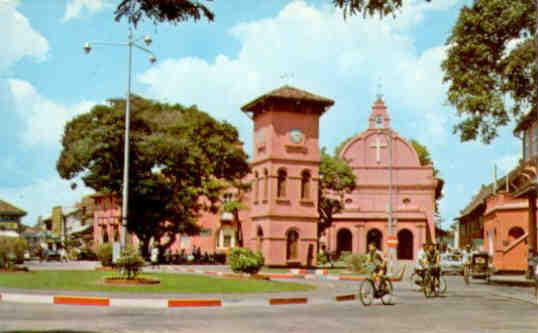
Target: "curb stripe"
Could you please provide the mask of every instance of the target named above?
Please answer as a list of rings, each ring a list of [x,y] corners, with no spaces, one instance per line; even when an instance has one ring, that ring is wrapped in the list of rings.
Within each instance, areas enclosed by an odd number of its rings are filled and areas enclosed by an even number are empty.
[[[205,300],[201,299],[198,300],[194,299],[172,299],[168,300],[168,307],[218,307],[222,306],[222,303],[220,299],[209,299]]]
[[[275,298],[269,299],[269,304],[272,305],[276,305],[295,304],[305,304],[309,301],[308,300],[305,296],[305,298]]]
[[[283,279],[304,279],[304,275],[291,274],[283,273],[270,273],[266,274],[262,274],[264,275],[272,279],[272,278]]]
[[[352,301],[356,299],[356,295],[354,294],[350,294],[346,295],[340,295],[335,297],[335,298],[337,302],[348,301]]]
[[[110,302],[109,298],[99,297],[89,297],[67,296],[53,296],[53,304],[73,305],[94,306],[109,306]]]
[[[362,276],[339,276],[338,279],[342,281],[363,281],[367,279],[366,277]]]

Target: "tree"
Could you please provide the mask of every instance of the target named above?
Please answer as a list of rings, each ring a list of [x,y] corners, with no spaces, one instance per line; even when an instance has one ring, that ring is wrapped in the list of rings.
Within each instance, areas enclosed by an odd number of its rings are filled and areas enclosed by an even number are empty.
[[[490,143],[497,135],[498,127],[506,125],[513,119],[519,120],[525,113],[531,110],[535,112],[538,101],[538,92],[536,88],[538,84],[538,68],[536,64],[538,36],[534,39],[531,32],[536,29],[536,20],[535,13],[537,9],[536,0],[475,0],[471,6],[464,6],[461,10],[457,21],[447,42],[448,52],[442,67],[445,73],[444,81],[449,83],[448,100],[457,110],[458,114],[462,119],[454,128],[454,132],[459,134],[462,141],[481,139],[485,143]]]
[[[318,209],[320,216],[320,221],[318,231],[320,234],[326,229],[332,225],[334,215],[340,213],[344,207],[344,195],[350,193],[356,188],[356,178],[351,168],[346,161],[337,155],[333,156],[326,153],[325,149],[322,149],[321,156],[321,160],[319,169],[320,177],[319,188]]]
[[[195,234],[199,231],[196,219],[198,213],[204,210],[217,211],[221,192],[229,182],[243,178],[249,171],[247,157],[242,148],[237,131],[230,123],[217,121],[194,106],[189,107],[161,103],[133,95],[130,138],[131,156],[130,160],[128,230],[136,234],[142,244],[142,254],[147,257],[150,238],[157,240],[168,239],[161,249],[166,249],[175,239],[177,233]],[[57,170],[62,178],[69,179],[81,177],[85,185],[99,192],[116,194],[121,193],[122,185],[124,111],[125,99],[111,99],[108,105],[97,105],[89,112],[78,116],[66,124],[62,141],[62,151],[57,164]]]
[[[410,139],[411,144],[417,153],[419,160],[421,166],[425,166],[430,165],[433,167],[433,175],[438,182],[438,185],[435,192],[435,212],[438,212],[438,206],[439,200],[443,198],[442,190],[444,185],[444,180],[439,176],[440,172],[435,166],[430,153],[427,147],[414,139]]]
[[[332,0],[334,6],[343,10],[344,17],[356,15],[361,14],[364,16],[372,16],[377,14],[381,17],[392,14],[395,15],[396,11],[402,8],[403,0]],[[429,2],[432,0],[424,0]]]

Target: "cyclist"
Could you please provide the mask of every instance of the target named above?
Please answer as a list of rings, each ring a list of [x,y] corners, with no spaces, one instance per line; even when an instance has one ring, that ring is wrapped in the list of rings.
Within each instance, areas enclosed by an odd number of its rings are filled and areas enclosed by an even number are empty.
[[[433,277],[439,281],[440,279],[440,256],[439,245],[437,244],[430,244],[428,249],[428,253],[427,254],[430,272]]]
[[[377,249],[375,243],[370,243],[368,246],[367,261],[367,265],[371,265],[374,266],[371,273],[372,279],[375,282],[376,286],[379,286],[379,283],[384,276],[386,271],[386,261],[384,256],[382,252]]]
[[[418,276],[420,276],[422,280],[424,279],[424,275],[426,270],[428,266],[428,258],[427,256],[429,245],[428,243],[424,243],[417,256],[415,267],[415,272],[416,272]]]

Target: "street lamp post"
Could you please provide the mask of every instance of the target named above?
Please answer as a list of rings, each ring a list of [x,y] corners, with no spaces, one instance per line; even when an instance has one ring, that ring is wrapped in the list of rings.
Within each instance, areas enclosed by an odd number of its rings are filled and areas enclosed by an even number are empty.
[[[382,130],[378,130],[378,133],[383,135],[388,138],[389,160],[389,185],[388,190],[389,194],[388,207],[388,233],[390,237],[394,236],[393,205],[393,156],[393,137],[390,127],[386,131]],[[389,265],[393,265],[395,261],[395,248],[390,245],[388,255],[389,253]]]
[[[133,35],[132,26],[129,24],[128,39],[126,43],[103,42],[86,42],[83,47],[86,54],[90,53],[92,49],[92,45],[121,46],[127,46],[128,50],[128,67],[127,88],[125,110],[124,152],[123,182],[122,195],[122,225],[120,237],[120,248],[125,249],[128,217],[128,198],[129,188],[128,184],[129,176],[129,162],[130,158],[129,145],[130,119],[131,75],[132,77],[132,51],[133,47],[143,51],[149,54],[149,62],[153,64],[156,62],[156,58],[152,51],[136,42],[141,41],[142,37],[136,38]],[[149,47],[152,42],[152,38],[146,35],[143,39],[145,45]]]

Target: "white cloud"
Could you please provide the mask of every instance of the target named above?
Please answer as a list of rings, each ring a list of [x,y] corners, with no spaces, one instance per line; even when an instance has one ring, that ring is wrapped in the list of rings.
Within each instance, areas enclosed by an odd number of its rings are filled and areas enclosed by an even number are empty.
[[[85,195],[92,193],[93,191],[83,186],[79,186],[74,190],[70,189],[71,182],[63,180],[56,176],[45,179],[39,179],[28,185],[20,187],[0,187],[0,198],[7,201],[24,210],[29,214],[23,218],[23,222],[28,225],[33,225],[36,223],[38,216],[50,216],[52,207],[57,206],[71,207]]]
[[[32,57],[38,60],[44,60],[49,49],[48,41],[38,32],[33,29],[28,19],[17,10],[18,1],[12,0],[4,1],[0,4],[0,36],[2,36],[2,43],[4,46],[0,55],[0,72],[7,69],[16,62],[25,56]]]
[[[83,101],[71,106],[62,105],[52,101],[40,95],[32,85],[26,81],[14,79],[9,79],[8,85],[12,98],[14,106],[14,111],[20,115],[25,124],[25,130],[20,133],[20,138],[26,145],[57,145],[59,144],[65,123],[76,115],[89,111],[94,104],[89,101]]]
[[[104,9],[108,4],[106,0],[70,0],[66,5],[64,16],[62,20],[64,22],[74,19],[78,18],[82,15],[85,10],[89,14],[93,14],[98,12]]]
[[[237,56],[218,55],[213,61],[190,57],[165,60],[139,76],[139,81],[147,85],[147,91],[152,97],[189,104],[196,104],[220,119],[227,119],[239,128],[242,136],[248,143],[250,136],[250,121],[239,112],[240,105],[262,93],[286,83],[278,78],[284,73],[293,73],[295,78],[291,84],[336,99],[336,105],[325,117],[328,124],[338,121],[346,126],[355,126],[350,131],[365,128],[358,118],[365,119],[374,98],[376,81],[382,77],[387,102],[394,101],[410,110],[409,114],[398,116],[416,124],[427,123],[418,134],[418,138],[429,146],[442,143],[451,132],[447,130],[448,112],[442,110],[445,90],[441,83],[442,73],[439,66],[446,52],[442,45],[417,54],[413,40],[407,30],[416,26],[427,11],[446,9],[455,4],[457,0],[444,0],[431,7],[421,1],[408,2],[397,19],[385,19],[354,17],[343,20],[342,15],[331,6],[315,7],[303,1],[294,1],[287,5],[274,17],[238,24],[230,30],[231,36],[239,40],[241,46]],[[342,129],[322,123],[322,132],[331,142],[344,139],[341,135]],[[400,110],[390,109],[394,117]]]

